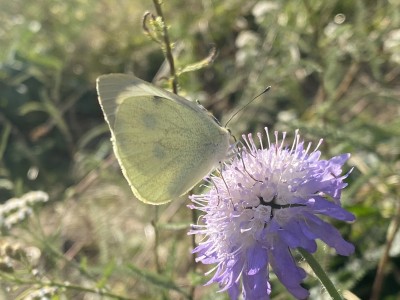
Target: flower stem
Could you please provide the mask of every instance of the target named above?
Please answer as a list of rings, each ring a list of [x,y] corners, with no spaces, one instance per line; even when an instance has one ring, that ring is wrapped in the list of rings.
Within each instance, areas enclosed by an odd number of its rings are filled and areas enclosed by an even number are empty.
[[[305,250],[301,248],[296,248],[299,252],[307,262],[313,271],[333,300],[343,300],[342,296],[341,296],[331,280],[329,278],[321,266],[317,261],[310,253]]]

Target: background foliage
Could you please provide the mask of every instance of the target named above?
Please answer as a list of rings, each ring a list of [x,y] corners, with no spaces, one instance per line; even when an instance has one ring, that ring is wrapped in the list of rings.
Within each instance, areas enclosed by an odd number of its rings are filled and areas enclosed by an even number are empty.
[[[0,2],[0,224],[2,231],[0,239],[0,297],[7,299],[74,299],[187,299],[226,299],[227,295],[215,293],[216,286],[202,287],[207,280],[202,274],[208,269],[198,265],[194,272],[190,254],[191,240],[186,234],[191,218],[184,199],[156,208],[135,201],[113,156],[108,132],[96,98],[95,79],[101,74],[113,72],[132,72],[146,80],[168,76],[161,48],[143,33],[141,21],[145,10],[155,11],[151,1],[125,0],[42,0],[32,1],[16,0]],[[343,199],[344,206],[358,216],[354,224],[337,224],[346,238],[356,245],[356,253],[348,258],[338,257],[322,244],[317,255],[327,271],[350,299],[370,299],[373,289],[381,291],[378,299],[400,299],[400,205],[400,0],[304,1],[170,0],[163,5],[178,69],[204,59],[215,44],[219,54],[213,64],[196,72],[184,73],[179,79],[181,95],[201,101],[222,123],[268,85],[273,86],[269,93],[254,102],[228,126],[238,138],[242,133],[261,131],[266,125],[272,130],[287,130],[290,134],[298,127],[304,138],[314,141],[324,137],[323,151],[326,158],[345,152],[353,153],[348,168],[353,167]],[[327,298],[311,274],[305,284],[311,289],[312,299]],[[273,299],[291,298],[273,277]],[[25,194],[36,189],[49,193],[48,202],[43,194]],[[158,84],[168,86],[164,80],[158,80]]]

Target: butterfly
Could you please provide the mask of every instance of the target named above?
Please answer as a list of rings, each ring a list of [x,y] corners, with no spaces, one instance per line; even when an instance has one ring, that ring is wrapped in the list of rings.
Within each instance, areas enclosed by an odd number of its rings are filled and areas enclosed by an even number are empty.
[[[97,90],[101,107],[110,129],[113,148],[123,173],[136,197],[143,202],[150,204],[163,204],[180,197],[189,191],[221,162],[225,159],[230,145],[230,134],[227,129],[219,125],[210,113],[197,104],[140,79],[132,75],[122,74],[110,74],[100,76],[97,80]]]

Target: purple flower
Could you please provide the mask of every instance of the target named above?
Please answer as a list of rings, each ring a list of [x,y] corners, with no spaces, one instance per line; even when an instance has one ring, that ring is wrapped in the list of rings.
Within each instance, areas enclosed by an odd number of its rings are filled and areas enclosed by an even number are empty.
[[[218,283],[223,291],[227,291],[232,299],[238,299],[241,291],[245,299],[269,299],[271,288],[269,281],[270,266],[278,278],[292,295],[298,299],[306,299],[310,293],[300,285],[307,273],[296,265],[290,249],[300,247],[313,254],[317,248],[316,239],[320,239],[335,249],[338,254],[349,255],[354,252],[354,246],[343,239],[340,234],[333,226],[319,218],[318,215],[324,215],[343,221],[354,221],[354,215],[343,209],[340,202],[341,191],[347,184],[342,181],[350,174],[341,175],[343,165],[351,155],[344,154],[325,160],[320,160],[319,142],[315,150],[310,152],[311,143],[305,146],[297,130],[291,147],[284,147],[285,132],[280,142],[275,131],[275,143],[271,143],[267,130],[267,147],[263,147],[262,134],[257,134],[261,146],[258,150],[251,135],[243,136],[245,144],[231,162],[224,165],[221,176],[212,176],[208,179],[211,188],[206,194],[190,196],[194,205],[188,206],[193,209],[199,209],[206,214],[202,216],[203,224],[194,225],[189,234],[203,234],[204,238],[194,250],[198,255],[197,260],[205,264],[217,264],[209,273],[214,272],[214,277],[206,284]]]

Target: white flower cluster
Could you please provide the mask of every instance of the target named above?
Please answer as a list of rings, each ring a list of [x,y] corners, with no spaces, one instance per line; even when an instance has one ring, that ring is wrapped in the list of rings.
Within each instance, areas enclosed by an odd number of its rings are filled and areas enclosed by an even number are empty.
[[[23,221],[32,214],[32,207],[37,204],[47,202],[49,198],[48,194],[42,191],[32,191],[25,194],[19,198],[12,198],[6,201],[4,204],[0,205],[0,228],[7,230],[9,230],[15,225]]]

